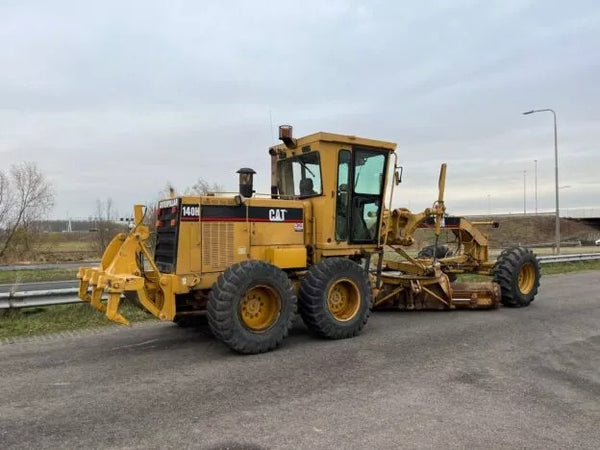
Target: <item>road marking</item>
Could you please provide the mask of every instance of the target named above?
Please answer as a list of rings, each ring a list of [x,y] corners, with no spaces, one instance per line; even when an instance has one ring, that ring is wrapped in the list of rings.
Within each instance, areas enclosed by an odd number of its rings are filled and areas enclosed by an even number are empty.
[[[141,346],[158,341],[158,339],[150,339],[152,340],[145,341],[140,343],[127,345],[111,348],[111,350],[116,350],[128,348],[132,348]]]

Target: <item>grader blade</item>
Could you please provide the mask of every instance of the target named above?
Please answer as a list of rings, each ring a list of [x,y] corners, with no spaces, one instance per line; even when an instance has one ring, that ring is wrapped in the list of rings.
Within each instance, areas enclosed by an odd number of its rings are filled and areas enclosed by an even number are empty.
[[[376,298],[374,304],[375,308],[388,309],[418,310],[427,309],[452,309],[452,292],[451,285],[446,275],[440,272],[436,275],[431,276],[408,274],[398,271],[388,271],[382,275],[383,287]]]
[[[452,284],[452,302],[455,307],[459,308],[482,309],[494,309],[499,307],[501,295],[501,290],[499,285],[494,282],[456,282]]]

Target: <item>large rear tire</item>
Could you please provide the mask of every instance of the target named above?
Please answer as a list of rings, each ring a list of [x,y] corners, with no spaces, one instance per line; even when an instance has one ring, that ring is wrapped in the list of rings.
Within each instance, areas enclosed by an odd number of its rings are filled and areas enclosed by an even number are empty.
[[[323,337],[334,339],[340,339],[352,337],[358,334],[366,324],[369,317],[373,302],[372,291],[367,274],[364,269],[351,260],[343,258],[328,258],[310,268],[301,284],[299,298],[299,311],[304,322],[310,330]]]
[[[532,251],[524,247],[513,247],[503,251],[499,257],[494,268],[494,281],[500,285],[501,289],[501,301],[502,305],[510,307],[526,307],[533,301],[537,293],[540,282],[540,271],[539,262]]]
[[[296,311],[297,301],[292,284],[285,272],[275,266],[259,261],[247,261],[230,266],[218,278],[209,295],[207,309],[209,326],[213,334],[221,341],[236,352],[247,354],[262,353],[276,348],[289,333]]]

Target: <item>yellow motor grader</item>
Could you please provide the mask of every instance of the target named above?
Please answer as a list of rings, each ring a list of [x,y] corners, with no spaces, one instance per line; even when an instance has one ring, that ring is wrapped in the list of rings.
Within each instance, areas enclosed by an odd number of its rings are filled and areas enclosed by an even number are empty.
[[[439,196],[432,206],[417,214],[403,208],[391,210],[393,192],[401,177],[394,143],[322,132],[295,139],[290,126],[279,127],[281,144],[269,148],[272,171],[271,193],[262,195],[253,192],[253,169],[239,169],[239,193],[233,195],[179,196],[158,202],[154,249],[148,247],[150,232],[144,221],[145,207],[134,206],[134,226],[129,233],[118,234],[108,246],[98,267],[79,268],[79,297],[121,324],[129,323],[118,311],[122,296],[135,298],[141,306],[160,319],[182,323],[188,318],[205,313],[213,335],[237,353],[260,353],[276,348],[287,335],[298,310],[308,329],[321,336],[334,339],[353,337],[363,329],[373,308],[425,309],[494,308],[499,306],[524,307],[534,300],[539,285],[540,273],[537,259],[531,251],[521,246],[505,250],[495,262],[488,261],[488,237],[475,227],[492,223],[472,223],[463,218],[446,216],[444,201],[446,165],[442,165],[439,181]],[[432,227],[437,243],[413,257],[404,248],[413,244],[416,229]],[[437,242],[443,228],[456,237],[457,248],[452,254]],[[487,282],[458,282],[457,276],[467,273],[490,276]]]

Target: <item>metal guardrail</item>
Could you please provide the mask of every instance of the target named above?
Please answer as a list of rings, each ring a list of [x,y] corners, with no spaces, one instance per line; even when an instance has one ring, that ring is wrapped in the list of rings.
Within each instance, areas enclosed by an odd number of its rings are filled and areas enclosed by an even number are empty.
[[[536,256],[541,264],[555,263],[562,262],[573,262],[580,261],[595,260],[600,259],[600,252],[595,254],[574,254],[558,255]]]
[[[0,309],[13,309],[29,307],[36,307],[77,303],[82,301],[77,296],[78,288],[66,288],[64,289],[40,290],[4,293],[0,293]],[[600,260],[600,253],[595,254],[579,254],[557,255],[546,255],[537,257],[541,265],[544,264],[564,262],[571,262],[591,260]]]
[[[24,264],[4,265],[0,265],[0,271],[19,271],[38,270],[57,269],[61,269],[78,268],[82,266],[91,266],[98,265],[100,261],[93,260],[88,261],[82,261],[70,262],[54,263],[32,264]]]
[[[65,289],[42,290],[2,293],[0,293],[0,309],[13,309],[29,307],[35,307],[66,304],[75,303],[82,301],[77,296],[78,288],[67,288]]]

